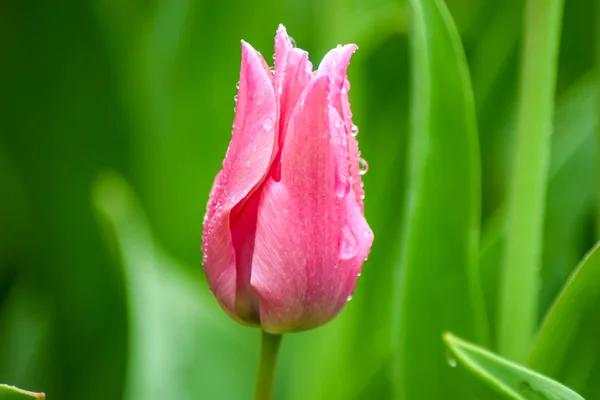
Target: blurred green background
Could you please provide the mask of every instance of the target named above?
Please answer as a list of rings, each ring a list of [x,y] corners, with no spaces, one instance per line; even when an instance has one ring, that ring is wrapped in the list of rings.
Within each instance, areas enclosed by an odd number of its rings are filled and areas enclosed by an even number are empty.
[[[322,329],[284,337],[275,395],[282,399],[362,399],[390,397],[390,321],[394,270],[398,265],[406,167],[410,70],[406,6],[399,0],[308,0],[236,2],[193,0],[3,0],[0,9],[0,381],[47,393],[50,399],[250,399],[258,350],[258,331],[239,326],[225,316],[210,295],[202,275],[200,245],[203,215],[214,175],[219,169],[229,140],[240,60],[240,38],[250,42],[270,63],[275,30],[281,22],[316,65],[327,50],[339,43],[356,43],[360,47],[350,66],[351,101],[362,154],[371,166],[365,180],[367,218],[377,237],[353,299],[337,319]],[[596,91],[593,79],[598,3],[591,0],[565,1],[557,87],[557,101],[545,227],[540,319],[573,268],[595,241],[595,163]],[[494,314],[496,270],[500,213],[504,199],[515,115],[524,2],[517,0],[450,0],[446,2],[460,32],[469,64],[476,103],[482,165],[482,278],[488,312]]]

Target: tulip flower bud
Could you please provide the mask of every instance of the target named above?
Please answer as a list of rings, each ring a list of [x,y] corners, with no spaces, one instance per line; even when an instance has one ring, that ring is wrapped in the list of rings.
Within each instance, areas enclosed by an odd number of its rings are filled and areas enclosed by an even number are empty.
[[[338,46],[327,53],[316,71],[312,71],[307,52],[295,47],[284,27],[280,25],[275,38],[275,64],[272,72],[263,58],[251,45],[242,40],[242,58],[233,133],[221,170],[216,176],[208,204],[203,231],[203,265],[209,285],[223,309],[236,320],[247,325],[259,326],[273,334],[309,329],[323,324],[335,317],[352,295],[359,274],[372,245],[373,234],[364,217],[363,206],[364,191],[361,176],[366,166],[360,155],[348,99],[349,83],[346,72],[356,45]]]

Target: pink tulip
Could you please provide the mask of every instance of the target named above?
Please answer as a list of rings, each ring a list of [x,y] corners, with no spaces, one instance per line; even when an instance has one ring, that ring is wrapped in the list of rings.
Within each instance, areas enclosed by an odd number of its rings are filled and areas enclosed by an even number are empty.
[[[363,202],[362,166],[348,98],[349,84],[346,71],[357,45],[338,46],[327,53],[316,71],[312,71],[307,52],[295,47],[281,24],[275,38],[274,71],[270,70],[262,56],[249,44],[243,41],[239,87],[232,137],[221,170],[216,176],[208,204],[203,233],[203,265],[210,287],[224,310],[240,323],[261,327],[270,334],[309,329],[323,324],[335,317],[350,298],[373,241],[373,234],[364,217]]]

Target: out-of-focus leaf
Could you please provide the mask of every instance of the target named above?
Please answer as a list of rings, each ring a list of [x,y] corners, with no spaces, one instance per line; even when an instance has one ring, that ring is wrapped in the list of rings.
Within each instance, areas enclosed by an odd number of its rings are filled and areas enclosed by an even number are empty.
[[[409,177],[400,269],[395,290],[398,300],[392,317],[396,319],[394,336],[397,346],[395,373],[395,395],[402,399],[425,398],[464,398],[465,390],[463,383],[447,370],[440,335],[447,330],[454,330],[471,339],[481,342],[487,341],[486,322],[480,290],[477,263],[480,209],[479,159],[474,104],[466,61],[457,30],[442,0],[411,0],[410,4],[413,92]]]
[[[596,246],[581,262],[548,313],[538,334],[528,365],[538,371],[563,382],[578,391],[588,399],[595,399],[600,397],[600,245]]]
[[[542,285],[540,309],[545,311],[582,254],[578,252],[579,232],[586,216],[586,204],[592,204],[594,194],[593,175],[595,160],[594,130],[596,125],[596,91],[589,75],[582,78],[558,99],[555,120],[555,132],[552,138],[552,142],[544,234]],[[494,324],[496,320],[496,305],[498,297],[498,279],[505,234],[505,207],[503,203],[487,221],[483,230],[480,255],[481,276],[490,323]],[[509,125],[507,131],[513,128]]]
[[[205,285],[201,284],[200,274],[191,274],[192,269],[179,266],[156,246],[149,232],[138,203],[126,182],[116,175],[106,174],[94,182],[93,199],[101,221],[121,256],[125,274],[129,301],[130,329],[130,353],[125,398],[130,400],[195,399],[199,398],[216,399],[239,399],[248,397],[252,390],[258,343],[257,330],[238,326],[219,309]]]
[[[537,288],[542,263],[543,233],[544,214],[547,195],[547,184],[554,116],[554,101],[562,16],[563,0],[528,0],[526,4],[524,37],[522,43],[517,118],[512,150],[511,174],[508,183],[506,221],[507,236],[501,271],[498,310],[497,340],[500,353],[516,360],[524,360],[532,340],[537,322],[539,299]]]
[[[478,398],[487,399],[545,400],[584,400],[581,396],[563,385],[524,367],[502,358],[482,348],[462,340],[448,332],[443,339],[452,355],[447,362],[452,367],[456,367],[458,363],[467,370],[471,378],[469,384],[477,392]]]
[[[44,393],[36,393],[20,389],[13,386],[6,385],[4,384],[0,384],[0,400],[32,400],[36,399],[41,400],[45,399]]]

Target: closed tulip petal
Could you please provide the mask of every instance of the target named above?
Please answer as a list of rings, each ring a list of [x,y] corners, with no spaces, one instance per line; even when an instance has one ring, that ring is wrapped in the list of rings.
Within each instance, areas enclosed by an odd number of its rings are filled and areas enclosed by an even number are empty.
[[[275,46],[274,86],[279,106],[279,119],[278,123],[279,131],[279,142],[283,143],[289,119],[293,110],[310,80],[312,73],[312,65],[308,59],[308,52],[294,47],[291,40],[282,24],[280,25],[276,35]],[[280,165],[278,159],[274,166],[273,175],[276,180],[280,180]]]
[[[261,55],[243,41],[239,92],[233,136],[220,173],[216,177],[208,207],[203,234],[204,266],[210,286],[223,308],[235,319],[245,324],[256,325],[273,334],[310,329],[326,323],[337,315],[352,295],[363,263],[369,252],[374,237],[363,214],[363,186],[359,167],[361,160],[348,97],[350,86],[346,72],[356,45],[339,46],[328,53],[314,73],[306,52],[296,47],[281,24],[275,38],[274,68],[272,74]]]
[[[338,199],[335,193],[335,172],[336,158],[331,143],[330,109],[328,103],[330,81],[328,77],[322,77],[310,83],[291,117],[281,158],[281,182],[267,180],[259,208],[252,276],[252,284],[260,298],[261,325],[270,332],[305,329],[318,325],[332,317],[316,303],[308,303],[316,286],[323,287],[323,293],[335,299],[337,287],[328,287],[327,282],[308,282],[333,269],[338,259],[338,248],[330,243],[338,243],[339,234],[338,219]]]
[[[276,124],[277,120],[277,108],[270,70],[261,55],[248,44],[242,41],[242,58],[239,87],[232,138],[223,163],[223,168],[216,177],[208,204],[203,233],[203,262],[208,282],[220,303],[229,314],[236,317],[235,305],[236,301],[236,279],[239,274],[244,274],[244,267],[249,271],[251,254],[245,250],[246,241],[252,239],[253,225],[249,236],[242,233],[250,228],[246,217],[238,217],[251,196],[265,178],[277,148]],[[236,258],[236,246],[240,254]],[[249,259],[244,261],[243,254]],[[238,237],[234,248],[234,239]]]
[[[353,191],[356,199],[362,210],[363,204],[364,193],[360,171],[360,153],[358,149],[358,143],[352,132],[354,128],[348,95],[350,89],[350,85],[347,76],[347,70],[351,57],[358,47],[353,44],[348,45],[339,46],[329,51],[322,60],[316,73],[317,76],[327,75],[331,77],[334,82],[334,89],[332,95],[332,104],[344,119],[346,130],[348,137],[348,161]]]

